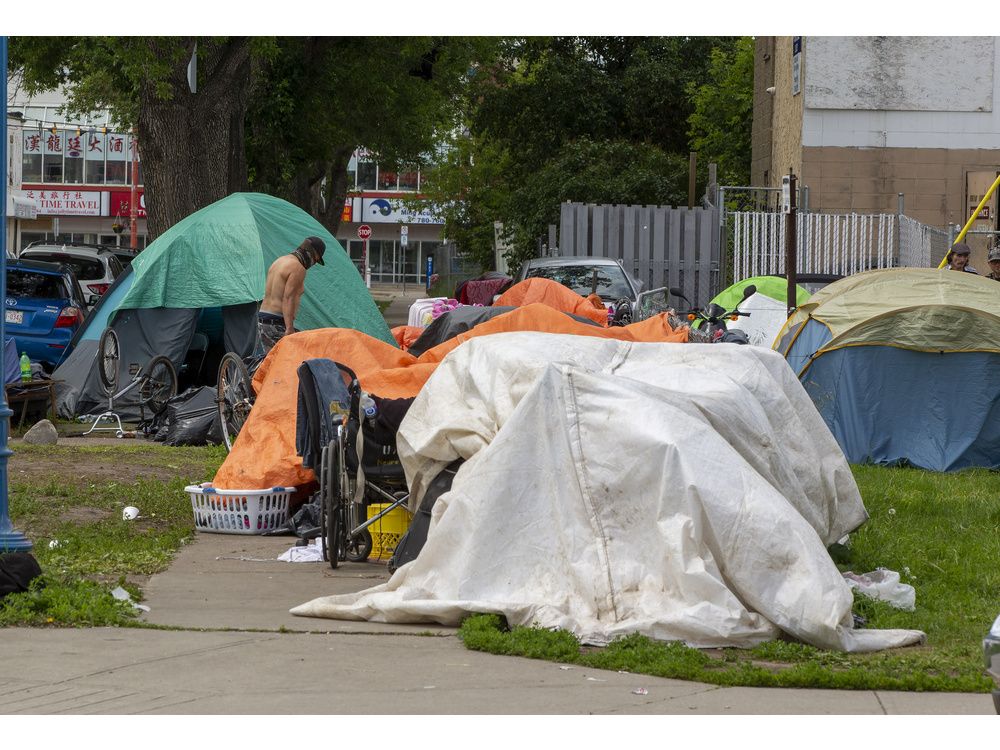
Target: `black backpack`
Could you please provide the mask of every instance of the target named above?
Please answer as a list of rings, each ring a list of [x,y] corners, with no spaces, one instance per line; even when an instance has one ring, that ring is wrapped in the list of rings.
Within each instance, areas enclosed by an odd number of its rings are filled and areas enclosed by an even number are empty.
[[[30,583],[34,578],[40,576],[42,572],[38,562],[29,552],[13,552],[0,555],[0,601],[8,594],[28,591]]]

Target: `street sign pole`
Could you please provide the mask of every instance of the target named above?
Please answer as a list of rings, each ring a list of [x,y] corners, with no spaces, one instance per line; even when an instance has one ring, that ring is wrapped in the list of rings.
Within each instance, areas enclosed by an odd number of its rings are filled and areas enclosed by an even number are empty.
[[[371,287],[371,276],[368,258],[368,241],[372,233],[371,227],[365,224],[358,227],[357,234],[359,238],[363,241],[363,273],[367,289]]]
[[[12,454],[8,446],[10,419],[13,413],[7,404],[5,388],[0,385],[0,553],[11,551],[26,551],[32,549],[32,543],[22,534],[13,528],[8,512],[8,459]],[[7,79],[5,75],[4,80],[4,94],[0,103],[0,116],[5,128],[4,138],[0,138],[0,160],[2,175],[0,182],[0,208],[2,215],[0,222],[0,289],[6,294],[7,218],[6,219],[8,166],[6,129],[7,119]],[[5,315],[0,318],[0,372],[6,372],[6,332]],[[0,69],[7,72],[8,54],[8,38],[0,35]]]
[[[400,243],[402,260],[401,261],[403,284],[403,292],[406,293],[406,273],[407,269],[406,262],[406,252],[408,244],[408,226],[404,224],[400,226]]]

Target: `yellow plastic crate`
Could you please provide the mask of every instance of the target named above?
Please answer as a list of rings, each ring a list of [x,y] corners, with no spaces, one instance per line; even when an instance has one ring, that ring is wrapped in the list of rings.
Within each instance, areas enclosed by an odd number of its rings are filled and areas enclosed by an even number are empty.
[[[372,537],[372,551],[369,559],[380,560],[388,560],[392,555],[401,538],[406,532],[413,516],[405,507],[401,506],[393,510],[368,527]],[[373,518],[392,504],[386,503],[368,505],[368,519]]]

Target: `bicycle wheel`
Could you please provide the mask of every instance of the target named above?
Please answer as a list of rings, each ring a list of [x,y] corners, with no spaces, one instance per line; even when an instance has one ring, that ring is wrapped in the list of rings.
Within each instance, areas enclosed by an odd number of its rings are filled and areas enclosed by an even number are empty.
[[[224,355],[220,364],[217,389],[217,400],[223,437],[228,452],[231,450],[238,434],[248,416],[253,403],[253,395],[250,376],[246,366],[241,358],[231,351]]]
[[[140,400],[142,408],[148,407],[154,416],[160,414],[166,407],[168,401],[177,394],[178,379],[174,365],[168,357],[160,355],[150,360],[140,388]]]
[[[98,364],[99,378],[108,395],[114,394],[117,389],[119,371],[120,351],[119,342],[116,332],[108,326],[102,333],[99,341],[98,354]]]

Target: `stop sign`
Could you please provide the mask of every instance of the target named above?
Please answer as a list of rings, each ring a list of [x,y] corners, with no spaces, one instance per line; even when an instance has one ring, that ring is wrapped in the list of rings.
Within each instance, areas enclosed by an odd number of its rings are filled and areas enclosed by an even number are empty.
[[[370,238],[372,233],[372,228],[368,225],[364,224],[359,226],[357,232],[358,237],[362,240],[366,240]]]

